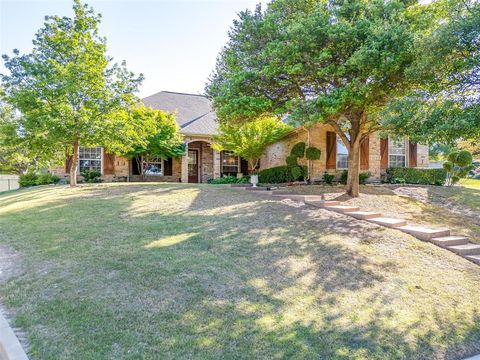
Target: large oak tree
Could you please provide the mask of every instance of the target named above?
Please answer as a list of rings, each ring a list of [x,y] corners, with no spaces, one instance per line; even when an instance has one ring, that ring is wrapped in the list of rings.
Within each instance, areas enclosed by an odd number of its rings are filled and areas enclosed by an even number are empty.
[[[16,49],[12,57],[4,55],[5,66],[11,73],[2,77],[7,101],[21,112],[19,127],[26,143],[40,156],[47,158],[65,159],[65,155],[73,157],[70,173],[70,185],[76,185],[79,146],[104,146],[108,152],[123,153],[131,149],[133,145],[145,143],[150,131],[130,116],[130,110],[139,103],[135,94],[142,79],[127,70],[124,63],[120,65],[112,63],[112,59],[106,55],[106,39],[99,35],[98,30],[100,15],[95,14],[92,8],[76,0],[73,5],[74,17],[47,16],[43,27],[37,32],[33,42],[33,49],[30,54],[20,55]]]
[[[382,129],[379,114],[391,98],[398,98],[422,86],[427,78],[410,76],[409,69],[415,65],[421,55],[416,49],[416,43],[423,40],[443,22],[436,21],[439,13],[436,4],[422,5],[411,1],[355,0],[308,0],[273,0],[263,12],[259,6],[254,12],[247,11],[240,13],[229,34],[229,41],[219,56],[216,68],[205,89],[213,99],[220,122],[243,122],[264,114],[288,114],[290,119],[307,126],[317,123],[330,124],[348,149],[348,169],[347,192],[352,196],[359,196],[359,151],[361,142],[372,133]]]

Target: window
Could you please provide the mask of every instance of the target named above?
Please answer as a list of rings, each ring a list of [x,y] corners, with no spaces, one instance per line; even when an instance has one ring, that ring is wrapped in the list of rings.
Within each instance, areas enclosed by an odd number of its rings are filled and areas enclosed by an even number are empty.
[[[238,173],[239,171],[239,157],[230,152],[224,151],[222,153],[222,173]]]
[[[398,140],[393,139],[389,138],[388,142],[389,158],[389,167],[406,167],[406,145],[404,139]]]
[[[102,173],[102,148],[100,147],[89,148],[83,147],[79,147],[79,165],[78,163],[80,173],[86,170],[90,170],[97,171]]]
[[[143,174],[146,176],[162,176],[163,174],[163,160],[160,158],[148,156],[144,156],[143,158],[142,156],[142,166]]]
[[[348,169],[348,152],[346,147],[341,139],[337,137],[337,154],[336,159],[337,163],[336,166],[337,169]]]

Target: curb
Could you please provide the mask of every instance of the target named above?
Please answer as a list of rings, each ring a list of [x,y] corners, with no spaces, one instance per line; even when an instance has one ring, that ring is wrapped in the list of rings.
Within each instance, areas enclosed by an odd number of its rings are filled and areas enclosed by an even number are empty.
[[[1,312],[0,313],[0,360],[29,360],[17,337],[13,331],[9,324]]]

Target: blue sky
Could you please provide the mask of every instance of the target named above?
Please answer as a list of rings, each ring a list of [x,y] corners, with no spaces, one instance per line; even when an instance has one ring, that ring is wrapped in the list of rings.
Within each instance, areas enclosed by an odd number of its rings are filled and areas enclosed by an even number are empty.
[[[157,0],[143,1],[125,0],[107,1],[91,0],[86,2],[94,7],[95,11],[101,13],[103,18],[100,27],[100,34],[107,37],[108,53],[117,61],[126,60],[128,68],[132,71],[145,74],[145,78],[139,95],[143,97],[164,90],[192,93],[202,93],[207,79],[214,67],[217,54],[227,40],[227,32],[238,12],[247,8],[253,9],[260,0],[179,0]],[[72,16],[72,2],[65,0],[35,1],[9,0],[0,0],[0,54],[11,53],[12,49],[17,48],[23,53],[32,50],[31,42],[36,31],[42,26],[45,15]],[[0,74],[6,71],[2,59],[0,67]]]

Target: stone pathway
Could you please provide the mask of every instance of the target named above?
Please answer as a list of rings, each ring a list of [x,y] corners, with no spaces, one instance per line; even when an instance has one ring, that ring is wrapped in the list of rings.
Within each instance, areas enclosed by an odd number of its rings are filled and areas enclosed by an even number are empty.
[[[449,229],[445,228],[431,228],[408,223],[402,219],[383,217],[380,213],[363,211],[359,207],[346,205],[342,205],[339,201],[333,200],[324,200],[320,195],[309,195],[287,194],[274,190],[268,188],[244,186],[245,190],[261,192],[272,196],[279,199],[290,199],[294,201],[299,201],[311,206],[322,208],[326,210],[333,211],[362,220],[371,222],[378,225],[398,230],[404,232],[424,241],[428,241],[440,247],[453,252],[458,255],[480,266],[480,245],[469,242],[468,237],[451,235]]]

